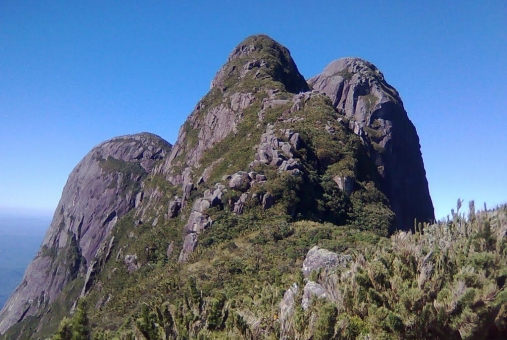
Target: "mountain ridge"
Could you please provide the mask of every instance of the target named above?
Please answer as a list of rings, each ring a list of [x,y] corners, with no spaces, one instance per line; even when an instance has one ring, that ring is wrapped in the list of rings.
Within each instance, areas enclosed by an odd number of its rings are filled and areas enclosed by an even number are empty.
[[[247,38],[234,49],[211,83],[211,89],[199,102],[180,129],[177,141],[173,146],[156,135],[145,133],[114,138],[95,147],[71,173],[53,220],[40,251],[27,270],[24,280],[0,313],[0,334],[24,319],[39,333],[49,326],[37,318],[55,323],[59,316],[53,316],[57,299],[65,289],[69,302],[92,295],[98,310],[104,309],[115,294],[101,292],[108,277],[128,277],[157,265],[185,264],[195,260],[200,246],[209,247],[237,237],[248,230],[263,232],[263,223],[276,224],[282,239],[291,235],[285,223],[304,219],[351,226],[365,232],[385,236],[397,229],[412,229],[414,218],[423,223],[434,219],[417,133],[413,126],[405,133],[396,132],[397,123],[401,129],[411,124],[396,91],[385,82],[381,73],[372,64],[352,58],[334,62],[335,72],[325,72],[309,80],[312,90],[299,72],[287,49],[264,34]],[[395,222],[396,211],[404,211],[406,197],[418,186],[425,186],[415,199],[424,208],[420,212],[413,206]],[[395,161],[399,146],[410,145],[400,150],[411,156]],[[400,184],[393,180],[393,176],[408,179]],[[416,178],[411,180],[410,173],[416,173]]]

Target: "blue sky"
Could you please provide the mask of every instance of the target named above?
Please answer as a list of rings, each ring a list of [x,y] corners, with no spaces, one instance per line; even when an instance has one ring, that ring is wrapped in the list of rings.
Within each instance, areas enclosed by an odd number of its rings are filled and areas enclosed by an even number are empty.
[[[332,60],[347,56],[357,56],[369,60],[382,70],[388,82],[400,92],[409,116],[418,130],[430,189],[438,219],[447,215],[458,199],[475,200],[478,207],[486,203],[490,207],[507,201],[507,63],[507,3],[503,0],[473,1],[276,1],[257,1],[253,3],[234,1],[25,1],[1,0],[0,6],[0,211],[40,212],[53,213],[67,178],[74,167],[94,145],[114,136],[146,131],[153,132],[174,143],[180,126],[198,101],[209,89],[210,82],[233,48],[248,35],[266,33],[288,47],[302,74],[308,78],[318,73]]]

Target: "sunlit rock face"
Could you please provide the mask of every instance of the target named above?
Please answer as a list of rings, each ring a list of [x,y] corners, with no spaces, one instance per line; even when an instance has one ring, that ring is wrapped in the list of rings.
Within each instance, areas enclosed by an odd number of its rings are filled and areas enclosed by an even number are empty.
[[[29,316],[35,315],[45,307],[49,306],[68,283],[80,276],[84,277],[95,257],[108,246],[104,242],[118,219],[134,208],[142,195],[142,181],[152,171],[154,164],[167,156],[171,149],[171,145],[156,135],[145,133],[114,138],[99,145],[87,154],[71,173],[63,190],[62,196],[38,254],[28,266],[22,282],[11,296],[0,313],[0,333]]]
[[[398,92],[386,82],[382,73],[372,64],[358,58],[344,58],[331,62],[321,74],[311,78],[308,82],[313,89],[326,94],[332,101],[334,107],[348,119],[350,127],[370,149],[370,153],[382,178],[382,190],[386,195],[396,216],[396,229],[408,230],[414,227],[414,221],[421,222],[429,222],[434,220],[434,210],[428,187],[418,136],[414,126],[408,117]]]

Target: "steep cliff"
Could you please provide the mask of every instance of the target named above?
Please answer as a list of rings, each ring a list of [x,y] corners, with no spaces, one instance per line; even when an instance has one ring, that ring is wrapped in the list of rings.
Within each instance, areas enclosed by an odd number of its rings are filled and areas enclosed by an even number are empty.
[[[414,227],[414,221],[421,222],[430,222],[434,220],[434,211],[429,191],[417,133],[415,128],[404,109],[402,101],[397,91],[385,81],[383,74],[372,64],[358,58],[344,58],[331,62],[321,74],[309,79],[309,84],[316,90],[329,96],[338,112],[350,119],[350,127],[363,141],[369,148],[371,157],[374,161],[382,178],[382,190],[388,198],[392,209],[396,215],[396,229],[409,230]]]
[[[155,135],[145,133],[114,138],[99,145],[87,154],[71,173],[63,190],[61,198],[40,250],[28,267],[21,283],[9,299],[0,313],[0,334],[6,329],[30,316],[35,316],[49,306],[67,285],[79,277],[84,278],[95,258],[107,249],[104,242],[118,219],[136,207],[136,202],[139,200],[143,181],[152,170],[155,164],[163,159],[171,151],[171,145]],[[82,287],[78,286],[76,291],[81,291]]]
[[[167,323],[167,329],[157,328],[157,336],[169,337],[171,333],[194,338],[200,331],[223,330],[227,317],[207,323],[212,308],[223,309],[226,295],[238,326],[261,322],[249,300],[242,301],[241,294],[269,284],[272,301],[279,299],[281,283],[292,282],[304,254],[315,244],[341,251],[353,246],[376,242],[394,229],[396,217],[401,228],[407,220],[432,218],[433,214],[415,130],[408,119],[396,91],[385,83],[379,71],[370,64],[351,60],[343,62],[310,81],[313,91],[298,70],[287,49],[264,34],[248,38],[237,46],[212,81],[210,90],[199,102],[181,128],[174,147],[156,136],[145,134],[115,138],[93,149],[71,174],[41,250],[28,269],[23,281],[0,314],[0,334],[13,325],[6,335],[24,338],[46,336],[56,330],[56,324],[82,296],[88,303],[93,321],[97,328],[130,332],[139,338],[153,338],[150,328]],[[419,196],[422,190],[421,205],[429,209],[422,213],[414,209],[394,214],[401,200],[394,194]],[[410,144],[416,155],[406,155],[402,141]],[[402,132],[404,127],[412,127],[405,139]],[[196,282],[205,287],[198,297]],[[189,284],[193,301],[189,300],[186,288]],[[416,186],[416,179],[425,187],[421,189]],[[147,321],[150,317],[161,318],[157,321]],[[271,302],[270,311],[278,308]],[[348,89],[344,96],[340,87]]]

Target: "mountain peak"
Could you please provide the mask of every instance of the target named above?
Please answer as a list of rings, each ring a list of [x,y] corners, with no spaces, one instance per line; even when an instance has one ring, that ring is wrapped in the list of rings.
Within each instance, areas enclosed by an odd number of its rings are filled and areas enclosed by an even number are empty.
[[[245,39],[235,47],[228,57],[228,61],[239,58],[247,57],[254,54],[259,54],[264,53],[271,54],[276,57],[278,51],[288,52],[287,48],[277,42],[267,35],[261,34],[249,36]]]
[[[235,47],[229,55],[227,62],[217,73],[211,84],[211,88],[220,88],[226,90],[243,81],[249,81],[248,83],[254,85],[261,85],[267,81],[271,80],[283,87],[279,89],[294,93],[307,91],[309,88],[304,78],[299,72],[296,65],[287,48],[266,35],[254,35],[247,38]],[[262,84],[255,84],[251,81],[254,81]]]

